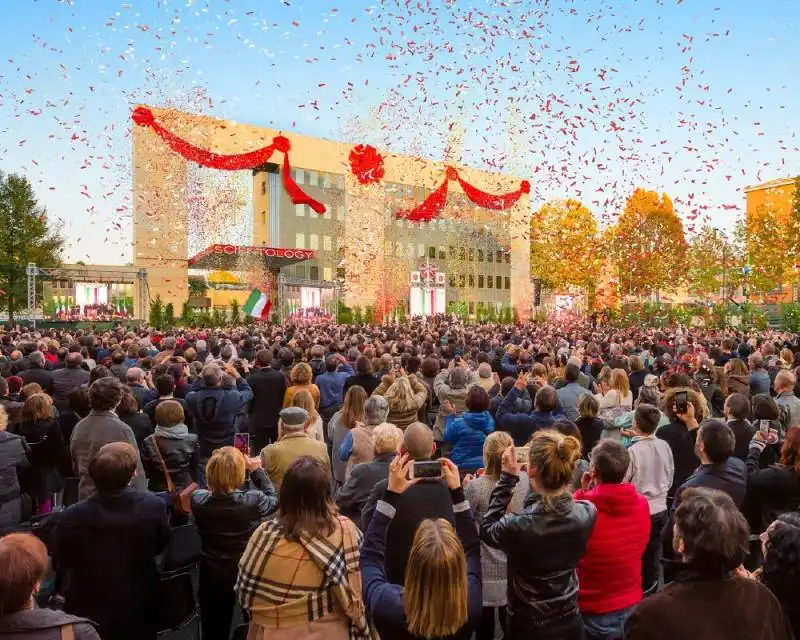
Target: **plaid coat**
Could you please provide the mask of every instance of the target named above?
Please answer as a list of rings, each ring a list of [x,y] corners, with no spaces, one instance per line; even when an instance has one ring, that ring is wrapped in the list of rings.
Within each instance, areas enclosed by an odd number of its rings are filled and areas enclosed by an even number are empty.
[[[359,568],[359,549],[362,537],[357,527],[346,517],[336,515],[334,532],[326,538],[303,538],[293,542],[285,537],[277,520],[264,522],[253,534],[239,563],[239,573],[235,588],[241,606],[252,618],[248,639],[276,638],[284,636],[295,637],[294,630],[301,631],[305,638],[313,628],[308,625],[326,626],[325,637],[331,639],[343,637],[358,640],[370,638],[361,591],[361,578]]]

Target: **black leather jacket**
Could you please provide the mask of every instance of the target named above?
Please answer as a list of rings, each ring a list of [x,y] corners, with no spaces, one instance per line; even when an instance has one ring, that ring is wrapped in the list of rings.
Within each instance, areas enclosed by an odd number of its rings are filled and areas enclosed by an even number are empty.
[[[251,535],[261,522],[277,509],[278,499],[273,483],[262,469],[258,469],[250,474],[250,486],[245,490],[239,489],[227,495],[217,496],[206,490],[196,491],[192,497],[192,514],[201,538],[202,568],[211,571],[221,579],[234,583],[238,570],[238,562],[245,549]]]
[[[549,508],[541,501],[536,501],[519,514],[506,515],[507,507],[519,478],[503,473],[492,492],[488,508],[480,528],[481,539],[489,545],[505,551],[508,558],[508,611],[512,629],[519,633],[530,631],[557,624],[568,617],[579,614],[577,605],[578,583],[576,568],[585,550],[597,516],[595,505],[585,501],[574,501],[569,493],[553,499]]]
[[[180,438],[174,438],[158,437],[158,443],[159,449],[175,486],[180,489],[187,486],[197,479],[197,471],[199,460],[199,451],[198,436],[193,433]],[[155,492],[167,491],[167,484],[161,463],[155,448],[155,435],[150,435],[144,439],[142,447],[143,459],[143,464],[149,483],[149,490]]]

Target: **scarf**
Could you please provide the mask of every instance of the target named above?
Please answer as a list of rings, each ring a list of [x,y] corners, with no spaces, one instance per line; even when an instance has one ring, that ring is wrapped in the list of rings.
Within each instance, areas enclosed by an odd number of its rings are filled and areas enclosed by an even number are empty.
[[[189,433],[188,428],[183,422],[169,427],[164,427],[157,425],[155,428],[154,433],[155,437],[159,437],[169,439],[175,439],[177,440],[185,438]]]

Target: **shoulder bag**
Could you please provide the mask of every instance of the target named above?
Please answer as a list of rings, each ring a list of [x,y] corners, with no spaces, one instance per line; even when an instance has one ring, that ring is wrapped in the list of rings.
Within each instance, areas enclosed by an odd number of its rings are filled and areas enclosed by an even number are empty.
[[[159,447],[157,437],[153,435],[153,444],[161,465],[167,484],[167,490],[172,498],[172,508],[175,513],[185,515],[191,513],[191,498],[194,492],[199,489],[199,484],[192,482],[180,491],[177,490]]]

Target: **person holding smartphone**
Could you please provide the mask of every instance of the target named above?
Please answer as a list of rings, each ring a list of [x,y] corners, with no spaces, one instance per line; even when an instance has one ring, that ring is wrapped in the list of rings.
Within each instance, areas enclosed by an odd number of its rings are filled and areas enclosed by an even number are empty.
[[[700,460],[695,451],[695,445],[697,434],[697,429],[705,416],[705,403],[701,394],[687,387],[669,388],[664,396],[664,411],[671,423],[659,428],[656,432],[656,437],[666,441],[669,445],[673,455],[674,467],[673,481],[668,494],[668,504],[671,505],[677,490],[689,477],[700,464]]]

